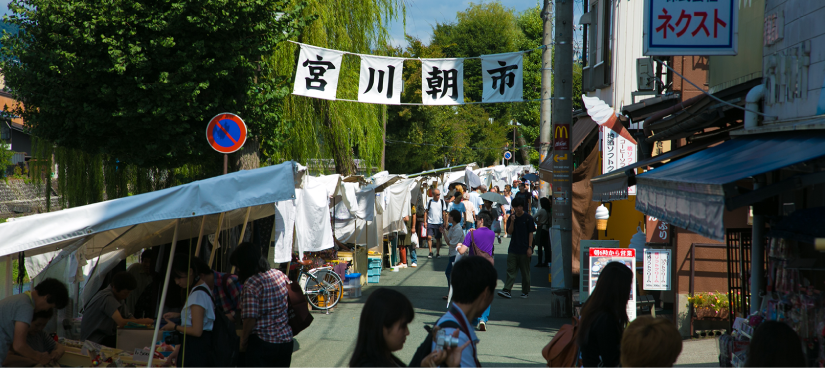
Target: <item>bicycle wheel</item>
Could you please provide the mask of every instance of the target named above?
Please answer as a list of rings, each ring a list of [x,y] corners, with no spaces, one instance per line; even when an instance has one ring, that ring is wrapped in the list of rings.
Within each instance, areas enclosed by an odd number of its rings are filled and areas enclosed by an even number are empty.
[[[305,288],[305,294],[308,302],[317,309],[325,310],[335,307],[340,300],[343,293],[343,282],[338,274],[328,269],[322,269],[309,272],[312,277],[307,277]]]

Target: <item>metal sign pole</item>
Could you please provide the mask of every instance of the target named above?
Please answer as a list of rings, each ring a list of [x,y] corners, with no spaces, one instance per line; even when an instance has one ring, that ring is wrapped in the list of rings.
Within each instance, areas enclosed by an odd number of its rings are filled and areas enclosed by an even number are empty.
[[[561,308],[551,308],[551,315],[555,317],[569,317],[572,311],[572,186],[571,178],[572,160],[569,144],[558,146],[554,143],[553,160],[553,225],[551,230],[552,244],[551,287],[554,289],[550,304]],[[572,92],[573,80],[572,76],[573,58],[573,0],[558,0],[555,5],[555,71],[554,86],[558,101],[552,105],[554,109],[552,116],[555,140],[561,138],[555,131],[563,128],[568,130],[572,120]]]

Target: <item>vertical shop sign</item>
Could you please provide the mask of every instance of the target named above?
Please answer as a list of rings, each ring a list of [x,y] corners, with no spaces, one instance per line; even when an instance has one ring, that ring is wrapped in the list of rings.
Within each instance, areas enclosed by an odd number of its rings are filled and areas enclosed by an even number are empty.
[[[643,290],[671,290],[671,269],[672,251],[668,249],[664,250],[656,249],[644,249]]]
[[[671,228],[670,224],[662,220],[652,216],[646,216],[647,242],[650,243],[664,243],[671,244]]]
[[[672,0],[646,0],[644,8],[644,55],[672,56],[695,55],[737,55],[737,50],[739,0],[676,1]]]
[[[603,158],[602,162],[603,168],[602,172],[606,174],[635,163],[637,158],[637,146],[611,129],[603,129],[602,150]],[[632,186],[628,188],[628,195],[636,195],[636,187]]]
[[[636,318],[636,280],[635,249],[629,248],[590,248],[589,252],[590,260],[589,275],[582,275],[588,279],[581,281],[590,283],[590,295],[594,290],[601,272],[606,265],[611,262],[618,262],[623,264],[633,271],[633,278],[630,297],[627,306],[627,314],[630,322]]]

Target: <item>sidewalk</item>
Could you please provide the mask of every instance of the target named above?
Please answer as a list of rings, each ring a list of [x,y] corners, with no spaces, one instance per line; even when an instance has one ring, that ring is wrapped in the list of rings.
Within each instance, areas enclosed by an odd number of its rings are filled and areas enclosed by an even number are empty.
[[[706,367],[719,367],[718,357],[719,353],[718,344],[718,338],[707,338],[705,339],[698,339],[684,340],[682,352],[677,360],[675,366]]]

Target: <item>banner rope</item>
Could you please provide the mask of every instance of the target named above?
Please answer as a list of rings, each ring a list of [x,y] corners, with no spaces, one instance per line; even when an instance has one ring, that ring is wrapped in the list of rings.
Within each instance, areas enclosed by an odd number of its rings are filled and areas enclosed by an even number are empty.
[[[462,149],[485,150],[504,150],[511,149],[510,147],[489,148],[487,147],[473,147],[465,146],[467,147],[451,146],[441,145],[425,143],[420,143],[404,141],[392,140],[386,139],[384,143],[396,143],[405,144],[426,146],[430,146],[440,148],[453,148]],[[526,145],[522,146],[514,147],[512,149],[531,148],[536,148],[533,146]]]
[[[297,41],[287,40],[290,42],[299,45],[337,51],[345,54],[357,56],[378,57],[419,61],[423,59],[431,59],[435,60],[442,59],[481,59],[481,57],[468,57],[446,58],[412,58],[402,57],[386,56],[366,54],[355,53],[316,46],[298,42]],[[529,53],[534,51],[539,50],[547,49],[549,45],[554,45],[555,41],[547,45],[542,45],[538,47],[532,49],[517,51],[506,53],[501,53],[501,54],[524,53]],[[488,55],[483,56],[489,56],[498,55],[500,54],[492,54]]]

